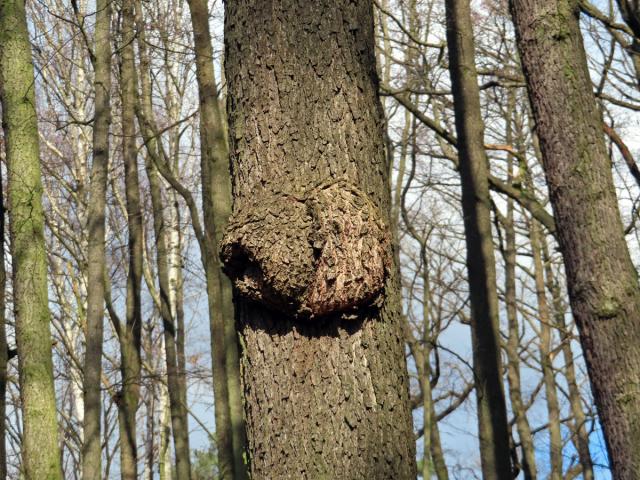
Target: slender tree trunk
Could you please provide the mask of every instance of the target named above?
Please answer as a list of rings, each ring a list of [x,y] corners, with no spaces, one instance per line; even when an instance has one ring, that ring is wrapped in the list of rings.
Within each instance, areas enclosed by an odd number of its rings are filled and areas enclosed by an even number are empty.
[[[547,284],[552,297],[554,323],[560,334],[561,347],[564,363],[564,375],[567,383],[571,413],[574,420],[573,435],[573,441],[578,452],[584,480],[594,480],[593,466],[589,444],[589,435],[587,430],[586,419],[582,405],[582,396],[577,383],[573,352],[571,346],[571,334],[565,321],[566,310],[559,285],[553,272],[546,242],[543,237],[542,242],[542,248]]]
[[[519,349],[520,345],[520,331],[517,313],[516,280],[516,237],[514,221],[514,200],[508,197],[506,218],[501,219],[505,233],[503,256],[505,264],[505,299],[508,328],[508,335],[505,349],[508,361],[507,368],[507,376],[509,384],[509,394],[522,451],[522,470],[526,480],[536,480],[537,473],[534,444],[525,406],[522,398]],[[506,140],[507,144],[518,144],[518,153],[522,154],[521,141],[521,135],[516,137],[517,132],[515,122],[513,117],[516,107],[514,95],[510,95],[508,100],[507,131]],[[512,185],[514,180],[513,165],[514,161],[513,157],[509,155],[507,168],[508,184]]]
[[[168,269],[168,255],[166,243],[166,226],[164,216],[164,203],[162,199],[161,189],[157,171],[149,161],[147,165],[147,173],[149,180],[152,204],[154,229],[156,242],[157,271],[161,303],[161,317],[163,323],[168,392],[170,410],[176,460],[176,474],[179,479],[190,480],[191,474],[188,423],[186,406],[184,402],[186,396],[182,389],[185,385],[179,377],[185,373],[179,367],[176,337],[177,332],[176,323],[171,313],[170,293]]]
[[[485,478],[511,479],[511,467],[508,424],[501,372],[499,326],[499,313],[490,211],[490,201],[488,181],[488,162],[484,151],[483,124],[480,107],[480,98],[476,72],[473,33],[469,0],[447,0],[445,4],[447,15],[447,35],[458,141],[459,163],[462,185],[462,202],[464,218],[471,309],[473,350],[482,470]]]
[[[636,478],[640,467],[640,290],[637,273],[631,260],[624,236],[611,171],[611,166],[602,132],[602,121],[593,93],[578,21],[578,2],[571,0],[510,0],[517,33],[517,38],[543,157],[543,161],[556,221],[558,241],[563,254],[571,304],[576,320],[598,410],[605,435],[614,476],[621,480]]]
[[[169,296],[169,289],[167,255],[165,222],[163,216],[164,207],[162,199],[158,175],[153,165],[147,164],[147,171],[150,185],[154,222],[154,227],[156,243],[158,279],[161,302],[161,315],[163,323],[166,358],[167,380],[170,409],[176,459],[176,474],[179,479],[189,480],[191,475],[190,462],[189,437],[186,406],[184,402],[185,395],[182,391],[183,384],[179,376],[185,373],[180,371],[176,343],[176,324],[171,314],[171,308]]]
[[[421,248],[423,293],[422,304],[423,328],[422,342],[423,348],[423,371],[420,377],[420,381],[423,398],[423,458],[422,475],[424,479],[431,479],[431,468],[432,462],[431,455],[432,449],[430,432],[433,428],[437,428],[437,421],[432,415],[432,410],[431,365],[430,361],[431,355],[430,320],[429,314],[430,292],[429,269],[428,259],[426,253],[426,238]]]
[[[126,308],[126,323],[120,331],[122,390],[118,400],[120,431],[121,475],[123,480],[137,480],[136,415],[140,394],[141,357],[141,330],[142,320],[141,303],[143,238],[142,214],[138,173],[135,119],[135,105],[137,93],[134,53],[135,21],[134,2],[124,2],[122,11],[121,84],[122,105],[123,151],[123,159],[125,167],[125,190],[127,214],[129,265],[127,279]]]
[[[389,223],[390,193],[374,53],[372,1],[286,0],[270,3],[267,9],[260,0],[241,0],[226,3],[225,35],[229,127],[234,188],[234,213],[221,246],[223,259],[236,288],[237,316],[244,348],[242,368],[252,479],[288,478],[328,478],[415,479],[416,467],[401,326],[398,272],[393,260]]]
[[[204,250],[202,254],[208,293],[214,385],[216,426],[219,471],[222,478],[242,479],[247,477],[244,455],[246,438],[242,409],[237,335],[235,325],[231,283],[222,270],[217,252],[219,243],[231,212],[231,189],[227,140],[225,136],[224,121],[218,98],[218,92],[213,69],[213,53],[209,28],[207,4],[205,0],[189,0],[196,53],[196,69],[200,102],[200,129],[202,200],[204,224]]]
[[[26,480],[51,480],[62,479],[61,458],[59,445],[51,347],[50,314],[48,306],[47,267],[44,234],[44,221],[38,127],[35,105],[33,64],[24,2],[20,0],[1,0],[0,6],[0,94],[8,176],[8,193],[10,220],[11,250],[13,269],[13,301],[15,316],[15,332],[18,352],[20,389],[23,417],[22,464]]]
[[[102,354],[105,288],[104,281],[106,259],[105,254],[105,211],[109,154],[109,130],[111,121],[110,102],[111,76],[111,38],[110,34],[111,4],[108,0],[97,0],[94,49],[95,53],[94,67],[95,105],[93,132],[93,161],[91,175],[88,221],[88,254],[87,283],[88,281],[86,344],[84,366],[84,442],[82,452],[83,479],[89,480],[102,477],[101,460],[102,456],[101,441],[101,400]]]
[[[538,307],[538,315],[540,323],[540,360],[545,388],[548,417],[550,445],[550,464],[551,470],[549,478],[553,480],[561,480],[563,472],[562,459],[562,440],[560,420],[560,409],[557,392],[551,351],[552,341],[551,316],[547,300],[544,278],[543,262],[541,250],[540,228],[535,219],[530,219],[529,232],[534,265],[534,275],[536,295]]]
[[[531,431],[522,397],[519,352],[520,342],[517,312],[516,285],[516,256],[515,233],[513,222],[513,200],[508,199],[506,223],[504,223],[505,235],[505,249],[504,253],[505,267],[505,298],[508,326],[508,335],[506,350],[508,360],[507,369],[507,376],[509,383],[509,392],[511,403],[522,451],[522,468],[525,479],[532,480],[537,479],[537,472],[535,460],[535,451]]]
[[[430,433],[431,439],[431,452],[433,467],[437,480],[449,480],[449,475],[440,438],[440,434],[437,422],[437,417],[432,397],[431,404],[431,417],[434,423],[434,428],[432,428]]]
[[[153,117],[151,98],[150,62],[146,51],[144,31],[141,14],[141,3],[139,0],[136,4],[138,27],[138,40],[140,59],[140,96],[136,98],[136,111],[142,133],[148,152],[146,167],[150,188],[153,216],[154,233],[156,244],[156,256],[158,283],[160,295],[160,312],[163,324],[169,405],[176,461],[175,473],[178,479],[191,480],[191,470],[187,410],[185,402],[186,394],[183,390],[186,384],[179,377],[186,374],[180,367],[177,344],[177,326],[171,310],[166,222],[164,216],[164,205],[160,182],[155,162],[166,162],[166,155],[162,154],[162,142],[156,140],[149,123]]]

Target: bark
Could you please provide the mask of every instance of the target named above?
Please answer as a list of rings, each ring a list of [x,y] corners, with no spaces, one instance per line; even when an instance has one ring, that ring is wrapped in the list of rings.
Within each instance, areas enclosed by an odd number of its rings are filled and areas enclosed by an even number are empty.
[[[225,266],[236,287],[236,308],[243,347],[242,370],[252,478],[336,478],[407,479],[417,477],[401,326],[398,272],[393,260],[389,223],[390,191],[374,53],[372,2],[366,0],[309,2],[298,0],[265,3],[255,0],[226,3],[225,33],[229,128],[234,200],[234,212],[221,247]]]
[[[110,34],[111,4],[108,0],[99,0],[96,4],[94,79],[95,91],[95,107],[93,131],[93,161],[91,173],[88,213],[88,256],[87,279],[88,283],[86,341],[84,365],[84,422],[83,426],[84,440],[82,451],[82,464],[83,478],[88,480],[102,477],[101,459],[102,455],[101,442],[101,391],[103,330],[105,289],[104,280],[106,259],[105,254],[105,211],[109,154],[109,130],[111,121],[110,104],[111,74],[111,38]]]
[[[511,7],[517,31],[517,39],[535,119],[551,201],[555,215],[558,241],[563,255],[571,304],[578,328],[596,404],[607,442],[610,459],[615,478],[624,480],[634,478],[640,468],[640,288],[624,237],[611,171],[611,164],[602,133],[602,121],[593,93],[578,21],[578,2],[567,0],[511,0]]]
[[[61,458],[59,446],[51,349],[50,314],[48,306],[47,269],[44,234],[44,220],[38,126],[35,105],[34,74],[25,8],[23,0],[1,0],[0,8],[0,94],[8,176],[8,192],[13,283],[13,304],[15,316],[15,335],[17,344],[23,427],[22,446],[22,466],[26,480],[62,479]]]
[[[539,342],[540,360],[545,388],[546,401],[547,405],[550,445],[550,480],[560,480],[563,474],[562,457],[562,439],[560,421],[560,410],[556,386],[552,355],[552,343],[551,316],[546,295],[540,237],[541,235],[540,228],[536,221],[531,218],[529,227],[529,231],[533,260],[535,287],[540,325]]]
[[[137,476],[136,416],[140,395],[141,365],[141,332],[142,318],[141,303],[143,238],[142,214],[138,173],[135,119],[135,98],[137,94],[134,53],[135,19],[134,2],[124,2],[122,13],[121,81],[123,138],[122,143],[125,171],[125,190],[128,230],[128,242],[129,264],[127,279],[126,302],[126,323],[120,331],[122,389],[118,399],[120,434],[121,476],[123,480],[135,480]]]
[[[445,4],[447,16],[447,36],[449,52],[449,66],[453,93],[462,190],[462,203],[467,251],[467,264],[470,295],[472,340],[478,414],[480,450],[484,478],[512,479],[507,415],[501,373],[499,325],[499,312],[490,210],[490,200],[488,176],[488,162],[484,149],[484,128],[480,107],[480,97],[476,71],[472,24],[469,0],[447,0]]]
[[[214,383],[216,430],[219,472],[222,478],[242,479],[247,477],[244,455],[246,438],[241,396],[238,345],[235,324],[231,282],[223,272],[217,252],[219,243],[231,212],[231,189],[227,140],[225,136],[224,121],[218,98],[218,92],[213,69],[213,53],[208,18],[207,2],[203,0],[189,0],[196,55],[196,67],[200,104],[200,132],[202,199],[204,227],[204,249],[202,256],[206,279],[208,296]]]

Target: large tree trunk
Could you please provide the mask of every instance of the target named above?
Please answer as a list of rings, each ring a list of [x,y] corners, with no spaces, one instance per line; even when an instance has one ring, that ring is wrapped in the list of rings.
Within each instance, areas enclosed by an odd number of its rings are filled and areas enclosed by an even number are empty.
[[[604,431],[615,479],[635,479],[640,468],[640,292],[637,273],[631,260],[624,236],[611,171],[611,164],[603,138],[601,117],[593,93],[578,21],[578,2],[571,0],[510,0],[516,26],[518,43],[541,146],[544,166],[557,226],[557,236],[564,259],[571,305],[575,316],[598,410]]]
[[[8,175],[8,190],[12,263],[13,267],[13,303],[15,314],[15,332],[18,351],[20,390],[23,416],[22,465],[26,480],[62,479],[61,458],[59,445],[51,347],[50,316],[48,305],[47,268],[44,234],[44,221],[38,127],[35,105],[33,65],[24,2],[20,0],[1,0],[0,8],[0,93]]]
[[[122,99],[123,159],[125,167],[125,189],[127,216],[129,265],[127,277],[126,304],[126,324],[120,327],[121,364],[122,388],[118,399],[120,434],[121,476],[123,480],[137,480],[136,415],[140,394],[141,357],[140,359],[142,318],[141,303],[141,295],[143,240],[142,214],[138,173],[135,119],[135,105],[137,92],[134,53],[135,21],[134,2],[124,2],[122,11],[121,50],[121,74],[120,78]]]
[[[492,234],[487,158],[484,149],[484,129],[480,106],[480,96],[476,73],[472,23],[469,0],[447,0],[445,4],[447,17],[447,34],[450,70],[454,101],[462,191],[462,205],[464,218],[472,326],[472,340],[478,414],[480,450],[484,478],[508,479],[512,477],[510,456],[509,433],[502,379],[502,367],[500,357],[499,311]]]
[[[382,114],[378,96],[374,54],[372,1],[276,1],[240,0],[226,4],[225,36],[229,126],[234,193],[234,214],[222,244],[222,258],[236,288],[237,316],[244,348],[242,366],[252,479],[323,478],[411,479],[416,478],[415,451],[408,398],[408,386],[401,331],[398,271],[394,264],[389,225],[389,169],[385,158]]]
[[[202,200],[204,228],[204,249],[202,256],[207,285],[214,383],[216,430],[219,470],[221,477],[239,480],[247,476],[244,455],[246,439],[241,396],[238,345],[235,323],[231,283],[222,270],[217,252],[219,243],[231,213],[231,189],[227,140],[225,136],[224,119],[220,106],[213,68],[213,57],[207,5],[206,0],[189,0],[196,55],[196,67],[200,104],[200,133]]]

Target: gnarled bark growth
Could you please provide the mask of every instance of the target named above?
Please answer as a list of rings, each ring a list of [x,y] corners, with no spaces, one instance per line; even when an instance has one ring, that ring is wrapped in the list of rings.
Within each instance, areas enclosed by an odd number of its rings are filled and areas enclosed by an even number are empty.
[[[382,292],[391,263],[391,244],[389,231],[374,203],[358,187],[346,180],[339,179],[316,186],[300,194],[264,190],[247,200],[233,216],[221,246],[221,253],[228,273],[240,293],[250,299],[299,317],[315,317],[341,312],[353,312],[382,300]]]

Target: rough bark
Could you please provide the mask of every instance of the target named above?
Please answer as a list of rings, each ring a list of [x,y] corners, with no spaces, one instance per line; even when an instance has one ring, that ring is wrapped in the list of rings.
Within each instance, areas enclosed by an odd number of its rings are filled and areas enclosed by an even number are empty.
[[[141,363],[141,336],[142,316],[141,303],[143,239],[142,213],[138,173],[135,118],[135,99],[137,95],[134,53],[135,21],[134,2],[124,2],[122,10],[121,49],[121,73],[120,77],[122,102],[122,122],[123,136],[122,140],[123,160],[125,167],[125,191],[128,231],[128,245],[129,263],[127,277],[126,304],[126,323],[120,328],[121,366],[122,387],[118,400],[120,433],[121,475],[122,480],[137,480],[136,414],[140,397]]]
[[[8,192],[13,284],[13,304],[15,316],[15,332],[18,354],[20,391],[23,425],[22,448],[22,466],[26,480],[62,480],[61,458],[59,446],[51,348],[50,315],[48,304],[47,269],[44,234],[44,220],[38,126],[35,105],[34,73],[24,1],[20,0],[2,0],[0,6],[0,94],[8,176]]]
[[[447,0],[445,4],[447,17],[447,35],[449,54],[449,67],[453,91],[460,173],[462,186],[462,203],[467,251],[467,265],[470,295],[472,340],[478,414],[480,449],[483,474],[485,478],[508,479],[512,477],[509,441],[509,433],[501,374],[499,323],[499,310],[496,281],[495,261],[493,248],[488,175],[488,162],[484,149],[484,127],[481,115],[479,87],[477,81],[471,14],[469,0]]]
[[[571,304],[576,320],[595,399],[607,443],[611,463],[615,478],[624,480],[637,477],[640,466],[640,288],[624,237],[611,171],[611,166],[602,132],[602,121],[593,93],[578,21],[578,4],[571,0],[511,0],[511,7],[516,27],[518,44],[536,124],[551,201],[555,215],[558,241],[563,255]]]
[[[231,283],[227,276],[222,272],[220,259],[217,254],[219,244],[231,212],[231,188],[227,140],[225,135],[224,118],[219,104],[218,91],[213,69],[213,53],[209,28],[207,2],[203,0],[189,0],[196,55],[196,68],[200,105],[200,132],[202,199],[204,230],[204,249],[202,256],[207,285],[214,383],[216,430],[219,472],[222,478],[246,479],[246,468],[244,461],[246,438],[241,396],[238,347]]]
[[[388,165],[385,158],[382,114],[377,94],[377,79],[374,55],[372,2],[366,0],[309,2],[298,0],[271,2],[245,0],[226,3],[225,31],[229,129],[234,199],[233,216],[222,247],[227,269],[235,283],[237,315],[243,344],[242,369],[252,478],[335,478],[408,479],[417,476],[400,318],[399,281],[390,246]]]

